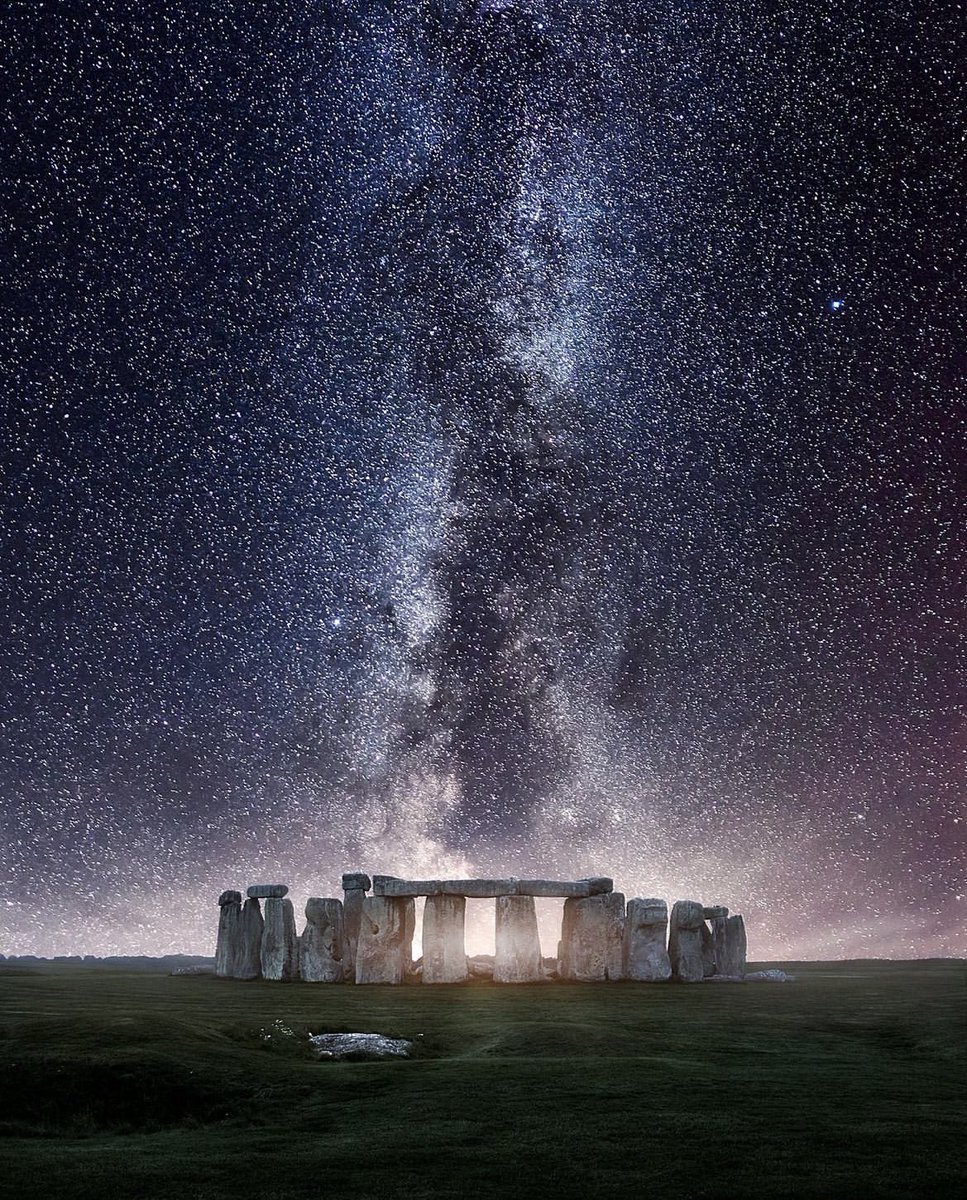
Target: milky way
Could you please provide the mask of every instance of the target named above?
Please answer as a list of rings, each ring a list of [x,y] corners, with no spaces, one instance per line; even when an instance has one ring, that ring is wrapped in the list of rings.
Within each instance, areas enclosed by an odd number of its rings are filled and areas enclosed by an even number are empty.
[[[220,889],[278,877],[296,897],[337,894],[340,872],[610,874],[627,893],[723,902],[746,914],[753,958],[967,954],[964,296],[964,92],[957,79],[959,15],[940,6],[726,4],[593,4],[582,0],[290,3],[18,5],[0,16],[5,53],[3,358],[8,368],[3,551],[9,621],[2,651],[0,951],[45,953],[209,950]]]

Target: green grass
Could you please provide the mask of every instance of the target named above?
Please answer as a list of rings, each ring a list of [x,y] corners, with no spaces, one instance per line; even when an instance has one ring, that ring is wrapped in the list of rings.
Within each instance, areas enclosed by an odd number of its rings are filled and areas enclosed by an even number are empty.
[[[272,984],[80,970],[0,971],[0,1196],[32,1197],[314,1200],[479,1197],[549,1198],[962,1197],[967,1193],[967,962],[806,964],[791,985],[583,985],[362,988]],[[418,1057],[398,1062],[317,1062],[307,1049],[306,1034],[330,1030],[378,1031],[417,1040]],[[263,1040],[259,1033],[279,1019],[299,1035]]]

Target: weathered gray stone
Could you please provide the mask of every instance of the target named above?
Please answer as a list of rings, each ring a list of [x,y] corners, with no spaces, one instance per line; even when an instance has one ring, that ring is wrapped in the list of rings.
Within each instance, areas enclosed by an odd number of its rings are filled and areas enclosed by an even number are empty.
[[[464,879],[441,881],[440,894],[455,895],[460,895],[471,898],[492,898],[517,895],[518,880],[514,878],[503,879]]]
[[[344,925],[346,977],[351,980],[355,980],[355,965],[361,916],[367,892],[361,888],[351,887],[344,892]]]
[[[277,896],[266,897],[264,913],[264,928],[261,950],[261,965],[262,977],[268,980],[290,981],[298,978],[299,956],[294,912],[291,900]]]
[[[289,890],[287,885],[281,884],[258,884],[247,887],[247,897],[257,899],[281,898],[286,896]]]
[[[241,910],[237,947],[238,951],[233,973],[235,978],[248,980],[259,978],[261,974],[261,949],[264,927],[264,922],[258,898],[247,898]]]
[[[373,894],[408,898],[420,896],[445,895],[457,895],[479,898],[491,898],[503,895],[517,894],[518,881],[514,879],[411,880],[377,874],[373,879]]]
[[[628,902],[625,926],[625,943],[624,948],[626,977],[633,980],[655,982],[668,980],[671,976],[671,965],[666,945],[668,918],[667,904],[663,899],[651,898],[634,898]]]
[[[729,909],[725,906],[705,906],[703,909],[703,918],[707,920],[711,920],[719,918],[726,918],[729,914]]]
[[[467,959],[465,945],[465,923],[466,901],[462,896],[438,895],[427,897],[423,917],[423,982],[428,984],[465,982],[468,976]]]
[[[368,891],[372,886],[372,882],[369,875],[359,872],[353,872],[342,874],[342,886],[345,891],[354,890],[359,890]]]
[[[345,978],[345,938],[343,905],[338,899],[320,898],[310,898],[306,904],[305,912],[307,923],[299,941],[299,974],[305,982],[339,983]]]
[[[671,914],[669,932],[669,955],[674,979],[681,982],[700,982],[704,976],[703,945],[703,906],[694,900],[675,901]]]
[[[242,897],[240,892],[236,890],[225,890],[219,895],[218,904],[220,907],[228,904],[236,904],[240,905],[242,901]]]
[[[357,984],[402,984],[409,962],[409,951],[405,944],[406,929],[409,919],[407,909],[412,907],[412,900],[376,895],[365,897],[362,907],[355,961],[355,978]]]
[[[384,875],[375,875],[373,879],[373,894],[385,896],[408,898],[436,895],[440,893],[441,883],[437,880],[410,880]]]
[[[520,983],[542,981],[543,977],[539,936],[534,898],[529,896],[503,895],[496,898],[496,949],[493,978],[495,982],[510,983]]]
[[[238,892],[222,893],[219,902],[220,908],[215,957],[215,974],[224,977],[233,977],[239,954],[241,915],[241,897]],[[235,899],[224,900],[224,896],[231,896]]]
[[[611,892],[592,895],[586,898],[565,900],[562,928],[561,953],[558,971],[561,978],[589,982],[621,979],[623,975],[623,954],[625,899],[623,894]]]
[[[588,880],[568,881],[538,880],[519,880],[517,886],[517,894],[538,897],[584,898],[590,895],[590,884]]]
[[[613,892],[613,879],[606,877],[591,877],[580,882],[587,882],[589,886],[589,891],[590,895],[606,894]]]
[[[728,917],[725,923],[724,940],[724,951],[721,963],[721,973],[727,975],[741,977],[745,975],[747,954],[747,937],[743,917],[739,913]]]

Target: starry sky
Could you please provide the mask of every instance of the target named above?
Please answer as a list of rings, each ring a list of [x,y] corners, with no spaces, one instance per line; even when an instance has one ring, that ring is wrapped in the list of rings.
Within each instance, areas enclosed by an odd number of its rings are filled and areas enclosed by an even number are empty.
[[[610,875],[627,894],[721,902],[746,915],[752,958],[967,955],[967,511],[963,11],[940,4],[541,0],[30,1],[0,13],[2,116],[3,593],[6,616],[0,652],[0,951],[12,954],[211,952],[220,890],[266,879],[289,882],[298,909],[308,895],[338,895],[340,873]],[[486,912],[475,914],[470,948],[487,949]]]

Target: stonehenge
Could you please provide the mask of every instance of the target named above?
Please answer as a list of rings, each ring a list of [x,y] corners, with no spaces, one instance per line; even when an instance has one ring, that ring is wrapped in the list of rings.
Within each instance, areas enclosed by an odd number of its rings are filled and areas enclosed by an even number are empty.
[[[306,927],[299,936],[287,884],[250,884],[243,904],[241,890],[227,889],[218,896],[219,915],[215,953],[215,975],[232,979],[394,985],[412,981],[432,985],[490,981],[496,984],[537,984],[553,978],[578,983],[619,981],[696,983],[705,980],[742,980],[746,969],[747,940],[744,919],[723,906],[678,899],[669,911],[664,899],[633,897],[626,902],[609,877],[597,876],[571,880],[500,878],[412,880],[354,872],[342,874],[343,899],[312,896],[305,904]],[[468,958],[465,941],[467,898],[494,900],[495,955]],[[536,899],[563,899],[561,934],[556,958],[542,958]],[[421,961],[412,960],[417,898],[424,899]]]

